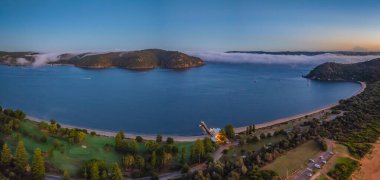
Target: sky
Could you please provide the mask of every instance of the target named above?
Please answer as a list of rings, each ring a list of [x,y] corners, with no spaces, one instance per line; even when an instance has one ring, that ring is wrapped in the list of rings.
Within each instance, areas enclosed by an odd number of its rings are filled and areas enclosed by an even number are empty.
[[[102,51],[133,50],[149,48],[158,48],[170,50],[189,51],[215,51],[220,52],[234,50],[262,50],[266,51],[303,50],[311,51],[330,50],[380,50],[380,1],[374,0],[353,1],[349,0],[265,0],[259,1],[251,0],[247,1],[239,0],[196,0],[192,1],[182,0],[0,0],[0,50],[9,51],[27,51],[50,52],[77,51]]]

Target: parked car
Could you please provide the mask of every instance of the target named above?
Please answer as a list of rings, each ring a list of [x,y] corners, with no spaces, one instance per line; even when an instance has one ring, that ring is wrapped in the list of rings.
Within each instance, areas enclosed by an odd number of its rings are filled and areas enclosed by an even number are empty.
[[[319,169],[322,167],[318,164],[316,164],[313,166]]]

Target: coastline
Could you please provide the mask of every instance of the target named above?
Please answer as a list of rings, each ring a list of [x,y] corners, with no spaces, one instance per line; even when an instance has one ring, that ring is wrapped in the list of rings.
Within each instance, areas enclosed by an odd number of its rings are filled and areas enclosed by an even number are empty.
[[[338,105],[339,103],[340,102],[336,102],[336,103],[328,105],[324,107],[316,109],[312,111],[303,113],[288,117],[277,119],[276,119],[272,121],[256,124],[255,123],[255,127],[256,129],[268,127],[279,124],[283,123],[296,119],[306,116],[309,116],[313,114],[318,113],[322,111],[330,109]],[[363,92],[366,88],[366,83],[360,81],[356,83],[359,83],[361,86],[361,88],[350,97],[352,97],[357,95]],[[244,126],[240,127],[234,128],[236,134],[237,133],[244,132],[248,126]]]
[[[277,119],[267,122],[255,124],[256,129],[264,128],[291,121],[299,118],[317,113],[326,110],[330,109],[334,107],[340,103],[338,102],[316,109],[312,111],[299,114],[292,116]],[[96,132],[97,135],[112,137],[116,136],[117,132],[109,130],[102,130],[82,127],[71,125],[66,124],[62,124],[58,122],[63,128],[70,128],[85,129],[89,132]],[[162,135],[164,140],[168,137],[172,137],[175,141],[180,142],[186,142],[195,141],[198,139],[203,139],[206,135],[191,136],[169,135]],[[126,138],[135,138],[136,136],[140,136],[146,140],[156,140],[156,134],[147,134],[129,133],[125,133]],[[361,84],[361,88],[351,96],[349,98],[357,95],[361,93],[365,90],[367,86],[365,82],[357,81],[359,82],[355,82]],[[32,121],[37,122],[49,122],[49,121],[30,116],[26,116],[26,118]],[[247,126],[238,127],[234,128],[235,133],[240,133],[246,131]]]

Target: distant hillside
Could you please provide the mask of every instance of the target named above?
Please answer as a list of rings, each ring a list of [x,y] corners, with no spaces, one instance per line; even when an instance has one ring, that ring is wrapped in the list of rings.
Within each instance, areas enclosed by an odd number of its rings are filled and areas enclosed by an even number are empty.
[[[305,76],[307,78],[321,80],[337,80],[360,81],[380,81],[380,58],[379,58],[368,61],[352,64],[348,64],[330,63],[332,62],[322,64],[313,69],[309,74]]]
[[[324,54],[334,54],[338,55],[357,56],[378,55],[380,55],[380,52],[371,51],[365,52],[347,51],[275,51],[271,52],[267,51],[228,51],[225,53],[241,53],[260,54],[279,55],[299,55],[312,56]]]
[[[201,66],[204,65],[204,61],[199,58],[187,55],[177,51],[168,51],[157,49],[146,49],[146,50],[123,52],[95,53],[82,53],[78,54],[66,53],[50,59],[47,63],[52,64],[70,64],[78,67],[89,68],[106,68],[115,67],[138,70],[158,68],[158,67],[162,68],[181,69]],[[34,53],[14,53],[0,52],[0,64],[17,65],[30,65],[34,63],[38,54]]]

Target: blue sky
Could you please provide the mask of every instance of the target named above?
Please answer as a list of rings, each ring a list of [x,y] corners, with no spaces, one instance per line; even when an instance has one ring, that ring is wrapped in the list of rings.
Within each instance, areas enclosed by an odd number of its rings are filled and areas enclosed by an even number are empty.
[[[186,51],[217,51],[240,50],[350,50],[356,47],[372,50],[380,50],[380,1],[364,1],[302,0],[276,0],[255,1],[211,0],[188,1],[182,0],[133,0],[42,0],[0,0],[0,50],[15,51],[23,51],[27,50],[47,52],[66,51],[96,51],[119,50],[132,50],[148,48],[157,48]]]

